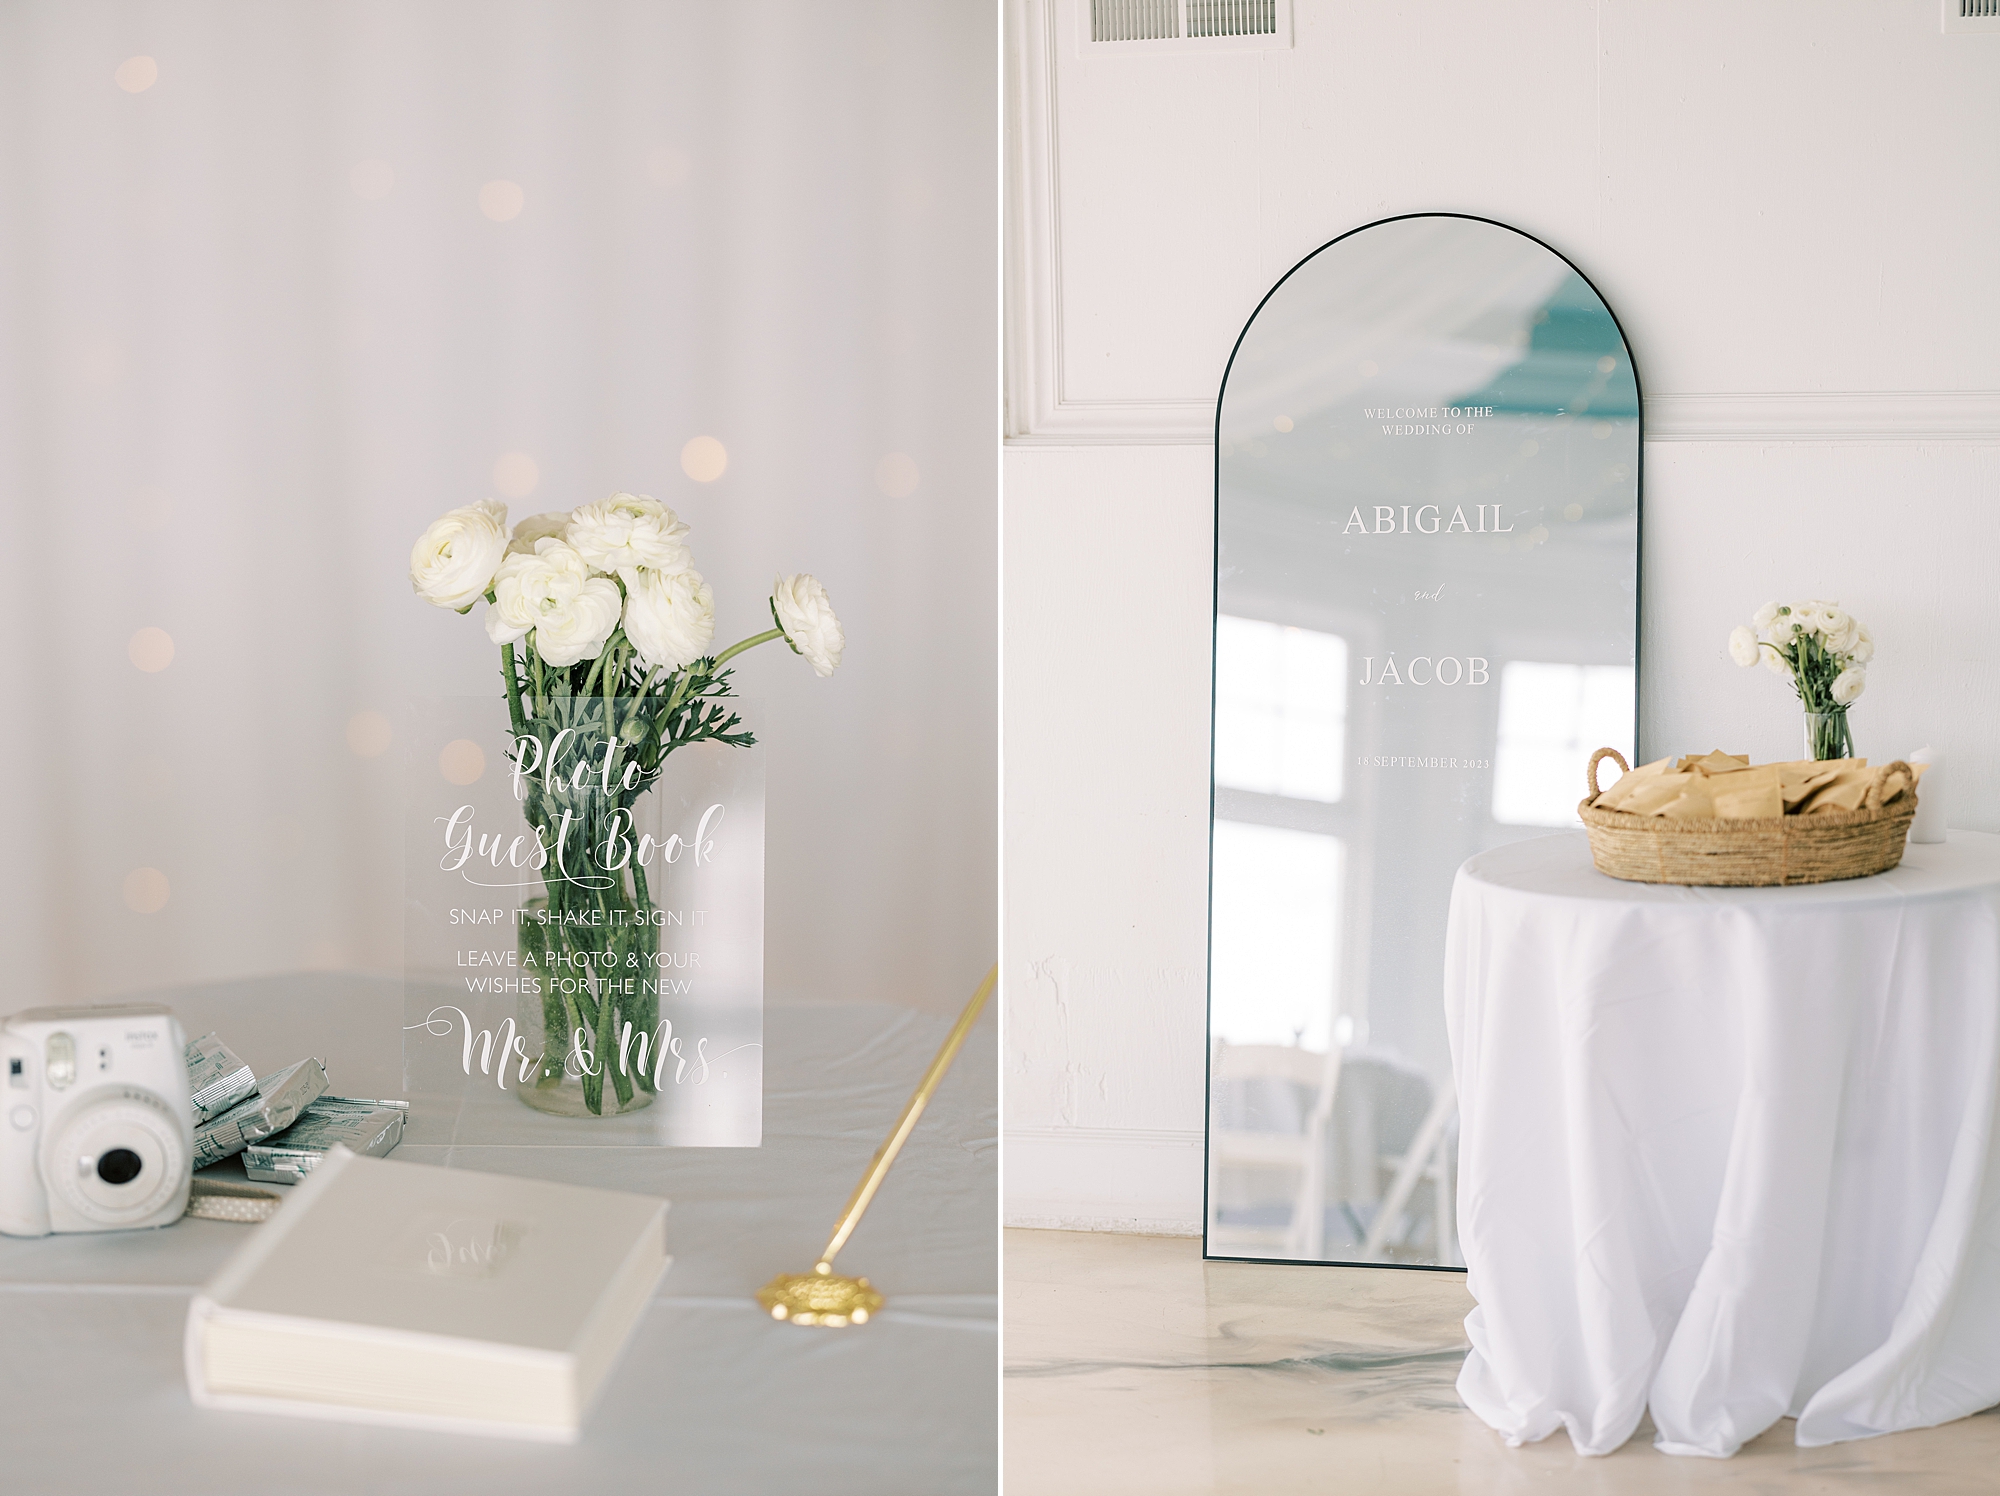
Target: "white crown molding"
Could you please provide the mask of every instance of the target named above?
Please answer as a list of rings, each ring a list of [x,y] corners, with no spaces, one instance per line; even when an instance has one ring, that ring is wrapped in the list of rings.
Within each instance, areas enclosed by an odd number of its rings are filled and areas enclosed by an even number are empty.
[[[1008,53],[1005,308],[1005,440],[1010,446],[1207,445],[1213,441],[1214,395],[1167,399],[1078,399],[1065,396],[1062,379],[1064,323],[1060,207],[1056,0],[1007,0]],[[1700,442],[2000,442],[2000,391],[1662,393],[1645,398],[1646,440]]]
[[[1907,443],[1958,442],[2000,443],[2000,391],[1941,391],[1933,392],[1800,392],[1663,394],[1644,398],[1647,442]],[[1206,445],[1212,442],[1214,407],[1209,401],[1054,402],[1035,428],[1008,434],[1009,446]]]
[[[1054,352],[1060,340],[1059,245],[1057,214],[1052,6],[1045,0],[1006,0],[1006,158],[1004,259],[1005,437],[1028,438],[1046,427],[1057,404],[1058,362]]]
[[[1645,398],[1647,441],[1866,442],[2000,441],[2000,391],[1828,392],[1661,394]]]
[[[1017,445],[1153,445],[1206,444],[1212,440],[1213,397],[1158,400],[1084,400],[1065,398],[1062,386],[1063,311],[1056,50],[1060,42],[1055,0],[1008,0],[1007,174],[1005,255],[1005,438]]]

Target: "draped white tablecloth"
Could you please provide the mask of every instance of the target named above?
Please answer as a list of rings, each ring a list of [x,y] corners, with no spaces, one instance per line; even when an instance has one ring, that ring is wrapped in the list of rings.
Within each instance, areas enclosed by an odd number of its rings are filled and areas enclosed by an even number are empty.
[[[181,1344],[189,1299],[259,1228],[189,1218],[163,1230],[0,1239],[0,1487],[5,1496],[125,1492],[181,1496],[270,1489],[296,1496],[611,1496],[648,1491],[762,1496],[992,1493],[997,1465],[997,1063],[992,1018],[978,1024],[839,1262],[884,1289],[888,1306],[865,1327],[824,1331],[774,1323],[752,1296],[774,1273],[808,1269],[851,1190],[947,1031],[952,1017],[877,1005],[768,1005],[761,1148],[521,1147],[455,1141],[448,1118],[415,1116],[397,1157],[669,1196],[672,1264],[572,1447],[193,1408],[185,1387]],[[165,995],[192,1035],[214,1027],[261,1073],[306,1053],[320,1055],[341,1091],[372,1097],[400,1092],[402,984],[353,974],[265,978]]]
[[[1948,1422],[2000,1402],[2000,1167],[1994,1146],[2000,1055],[2000,837],[1954,831],[1945,844],[1908,846],[1902,866],[1873,878],[1796,888],[1696,889],[1623,883],[1595,872],[1581,831],[1512,844],[1468,860],[1453,887],[1444,996],[1461,1107],[1460,1230],[1475,1300],[1459,1395],[1510,1442],[1537,1441],[1564,1425],[1580,1452],[1609,1453],[1630,1438],[1649,1405],[1662,1451],[1725,1457],[1788,1413],[1804,1446]]]

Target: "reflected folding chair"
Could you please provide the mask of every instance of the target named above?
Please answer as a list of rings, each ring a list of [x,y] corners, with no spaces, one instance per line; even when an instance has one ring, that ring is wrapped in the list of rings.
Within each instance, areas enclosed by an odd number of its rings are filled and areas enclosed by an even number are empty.
[[[1291,1210],[1286,1224],[1267,1226],[1220,1222],[1218,1209],[1211,1205],[1210,1248],[1311,1259],[1323,1254],[1326,1165],[1325,1142],[1340,1070],[1341,1052],[1338,1046],[1327,1052],[1282,1045],[1234,1045],[1219,1040],[1213,1056],[1212,1082],[1216,1085],[1251,1085],[1260,1081],[1280,1083],[1312,1098],[1299,1122],[1286,1129],[1212,1127],[1210,1137],[1211,1198],[1219,1196],[1219,1180],[1226,1169],[1241,1169],[1290,1175]]]

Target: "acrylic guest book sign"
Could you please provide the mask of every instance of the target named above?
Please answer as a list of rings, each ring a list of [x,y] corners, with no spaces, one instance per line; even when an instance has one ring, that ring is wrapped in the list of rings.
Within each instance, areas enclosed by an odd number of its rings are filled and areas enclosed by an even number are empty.
[[[417,704],[411,754],[407,829],[405,1072],[412,1105],[408,1140],[557,1145],[638,1144],[754,1147],[761,1139],[763,872],[763,764],[761,747],[697,741],[664,756],[653,779],[618,752],[619,712],[607,733],[601,697],[546,704],[537,730],[512,734],[506,704],[496,698],[445,698]],[[730,707],[755,721],[753,706],[730,696]]]
[[[1486,220],[1427,214],[1377,223],[1333,241],[1292,269],[1254,313],[1230,361],[1218,409],[1207,1250],[1213,1256],[1454,1265],[1455,1103],[1441,998],[1446,918],[1454,871],[1466,857],[1496,844],[1574,825],[1588,754],[1606,743],[1628,752],[1634,735],[1640,406],[1630,353],[1606,305],[1574,266],[1533,238]]]
[[[420,709],[410,767],[406,936],[406,1080],[414,1103],[410,1140],[585,1146],[603,1143],[756,1146],[761,1132],[763,781],[750,704],[735,693],[733,660],[779,640],[824,680],[838,668],[846,640],[823,584],[807,573],[777,576],[752,633],[716,650],[715,592],[694,567],[687,523],[655,498],[622,491],[602,500],[509,522],[506,508],[490,498],[447,511],[416,539],[408,573],[418,598],[463,617],[485,603],[482,623],[498,654],[505,698],[435,701]]]

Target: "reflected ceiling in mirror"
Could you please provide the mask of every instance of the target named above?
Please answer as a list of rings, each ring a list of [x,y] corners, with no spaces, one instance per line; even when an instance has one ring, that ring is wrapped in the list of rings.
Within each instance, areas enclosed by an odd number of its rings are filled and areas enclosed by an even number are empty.
[[[1457,1121],[1441,992],[1447,907],[1455,869],[1472,853],[1574,824],[1588,753],[1607,744],[1631,757],[1635,730],[1641,402],[1630,352],[1608,307],[1573,265],[1531,236],[1476,217],[1418,215],[1376,223],[1329,243],[1274,287],[1242,334],[1225,379],[1217,415],[1217,533],[1206,1246],[1207,1256],[1458,1267],[1455,1209]]]

